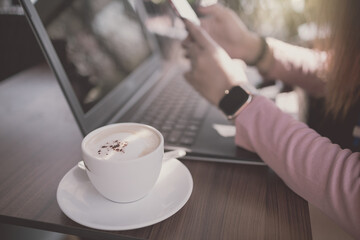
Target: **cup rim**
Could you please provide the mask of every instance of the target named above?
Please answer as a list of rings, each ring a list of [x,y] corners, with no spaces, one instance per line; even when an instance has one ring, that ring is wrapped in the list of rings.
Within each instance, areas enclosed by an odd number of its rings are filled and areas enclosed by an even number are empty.
[[[148,156],[159,150],[164,144],[164,139],[160,131],[153,127],[152,126],[140,123],[130,122],[123,122],[121,123],[115,123],[106,125],[93,130],[84,137],[81,143],[81,146],[82,152],[91,157],[95,159],[100,160],[95,157],[91,154],[89,152],[85,147],[86,140],[90,138],[90,137],[103,130],[108,128],[112,128],[121,125],[132,125],[144,127],[149,129],[155,133],[157,134],[160,139],[160,141],[156,148],[152,151],[140,157],[122,160],[116,162],[125,162],[138,160]],[[115,161],[110,159],[105,161],[103,162],[113,162]]]

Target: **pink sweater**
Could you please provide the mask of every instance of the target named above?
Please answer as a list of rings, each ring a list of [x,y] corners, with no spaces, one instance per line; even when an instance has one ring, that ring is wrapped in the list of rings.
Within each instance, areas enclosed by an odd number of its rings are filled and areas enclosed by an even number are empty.
[[[331,143],[329,139],[321,136],[305,124],[294,119],[280,110],[269,100],[260,96],[255,96],[252,101],[236,119],[236,144],[256,153],[276,172],[291,189],[308,201],[319,208],[334,220],[346,231],[356,238],[360,240],[360,153],[342,149],[337,145]],[[316,75],[316,64],[320,63],[317,53],[270,39],[268,43],[274,52],[275,60],[272,70],[268,74],[279,78],[288,83],[301,86],[306,90],[315,95],[323,89],[324,84]],[[292,54],[283,54],[287,52]]]

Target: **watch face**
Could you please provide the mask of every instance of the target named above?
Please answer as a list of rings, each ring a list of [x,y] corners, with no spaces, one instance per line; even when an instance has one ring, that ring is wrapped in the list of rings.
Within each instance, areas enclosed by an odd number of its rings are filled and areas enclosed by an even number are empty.
[[[229,92],[229,93],[224,96],[221,100],[219,104],[219,108],[228,116],[234,115],[247,101],[249,97],[249,94],[239,86],[234,86]]]

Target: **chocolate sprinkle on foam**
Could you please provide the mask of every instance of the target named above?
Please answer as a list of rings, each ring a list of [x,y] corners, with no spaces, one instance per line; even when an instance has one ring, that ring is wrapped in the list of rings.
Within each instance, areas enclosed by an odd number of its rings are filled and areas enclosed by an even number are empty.
[[[113,140],[112,143],[107,142],[105,145],[101,146],[102,147],[98,150],[98,154],[101,154],[102,150],[107,152],[106,153],[107,156],[110,151],[113,151],[125,153],[125,150],[124,150],[128,144],[128,142],[126,141]]]

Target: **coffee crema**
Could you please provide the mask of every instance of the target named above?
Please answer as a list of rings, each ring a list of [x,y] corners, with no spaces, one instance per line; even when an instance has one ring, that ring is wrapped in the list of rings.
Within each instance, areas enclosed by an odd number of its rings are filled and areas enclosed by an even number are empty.
[[[136,126],[137,127],[128,127],[130,126],[123,127],[119,126],[119,127],[108,129],[107,131],[103,131],[96,134],[89,139],[88,140],[85,145],[91,155],[100,160],[126,160],[135,159],[148,154],[158,147],[160,143],[160,139],[154,131],[149,128]]]

